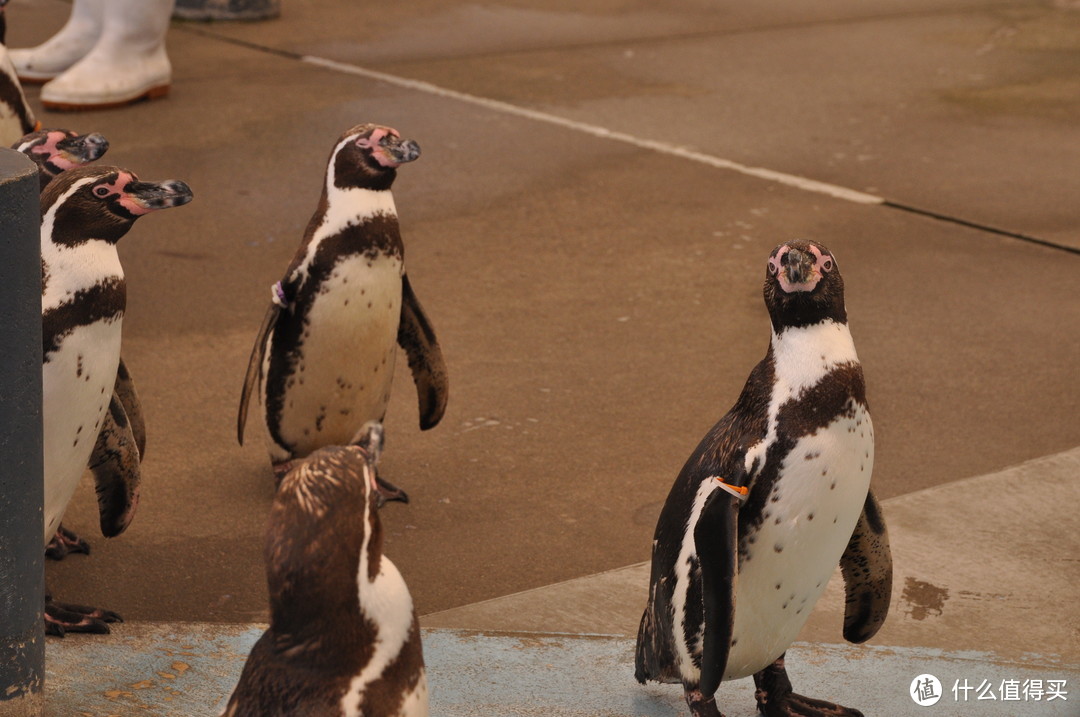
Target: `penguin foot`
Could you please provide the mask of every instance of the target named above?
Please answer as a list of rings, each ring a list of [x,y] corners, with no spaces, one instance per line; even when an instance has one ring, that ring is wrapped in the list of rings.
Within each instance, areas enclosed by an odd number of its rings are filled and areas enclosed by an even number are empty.
[[[60,525],[56,533],[46,546],[45,553],[46,557],[53,560],[62,560],[70,553],[90,554],[90,545],[76,534]]]
[[[758,692],[757,695],[758,708],[765,717],[863,717],[862,713],[857,710],[821,700],[806,697],[792,692],[780,701],[765,702]]]
[[[106,623],[123,622],[122,618],[116,612],[85,606],[55,602],[50,596],[46,595],[44,608],[45,634],[62,638],[68,632],[81,632],[99,634],[107,634],[111,631]]]
[[[693,717],[724,717],[717,707],[714,695],[706,698],[698,688],[693,690],[686,690],[685,694],[685,698]]]
[[[756,687],[755,696],[759,711],[766,717],[863,717],[862,713],[857,710],[832,703],[807,697],[794,693],[784,665],[783,654],[773,664],[753,676]]]

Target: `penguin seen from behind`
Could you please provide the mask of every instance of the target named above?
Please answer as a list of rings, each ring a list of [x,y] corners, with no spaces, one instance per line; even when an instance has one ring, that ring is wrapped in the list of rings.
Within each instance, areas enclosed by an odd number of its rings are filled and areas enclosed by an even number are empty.
[[[252,649],[224,712],[224,717],[426,717],[428,709],[427,685],[418,620],[408,589],[395,565],[384,555],[382,529],[377,510],[381,500],[375,471],[382,444],[382,425],[372,422],[365,425],[352,445],[322,448],[300,461],[283,477],[270,512],[264,551],[270,600],[270,625]]]

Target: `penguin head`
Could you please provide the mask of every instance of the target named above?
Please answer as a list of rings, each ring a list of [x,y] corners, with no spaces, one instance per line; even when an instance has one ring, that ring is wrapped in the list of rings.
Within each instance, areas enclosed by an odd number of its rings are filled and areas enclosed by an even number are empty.
[[[373,499],[377,508],[381,508],[386,502],[396,501],[408,503],[409,499],[405,492],[382,478],[378,475],[377,464],[382,452],[384,430],[382,424],[377,421],[368,421],[353,438],[351,445],[358,447],[363,453],[367,464],[369,477],[366,495],[369,499]]]
[[[60,173],[97,160],[106,153],[109,147],[108,140],[99,133],[80,135],[70,129],[50,129],[36,131],[25,136],[12,147],[27,156],[38,165],[42,178],[42,188],[54,177]]]
[[[83,166],[62,173],[47,186],[41,196],[42,218],[55,209],[52,238],[55,243],[76,244],[93,239],[98,239],[114,243],[127,233],[136,219],[153,211],[187,204],[194,197],[187,184],[178,180],[169,180],[162,182],[143,182],[131,171],[114,167]]]
[[[420,156],[420,147],[415,141],[401,138],[400,134],[393,128],[372,124],[361,124],[345,132],[339,140],[331,157],[330,166],[334,186],[342,189],[361,188],[377,190],[390,188],[396,176],[396,169],[402,164],[413,161]]]
[[[779,332],[784,328],[810,325],[828,319],[842,323],[846,322],[843,281],[836,260],[828,249],[819,243],[805,240],[794,240],[778,246],[771,253],[767,263],[764,296],[775,331]]]

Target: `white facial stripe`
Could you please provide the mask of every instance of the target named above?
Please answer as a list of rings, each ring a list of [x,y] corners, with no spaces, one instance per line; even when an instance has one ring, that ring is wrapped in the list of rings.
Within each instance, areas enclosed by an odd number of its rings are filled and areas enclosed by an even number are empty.
[[[49,277],[42,298],[42,311],[54,308],[70,298],[75,291],[86,288],[107,277],[123,277],[123,272],[115,246],[104,242],[93,241],[71,246],[57,244],[49,240],[55,230],[56,213],[60,205],[81,188],[96,181],[98,177],[87,177],[76,182],[51,205],[42,219],[41,228],[41,255],[48,269]]]

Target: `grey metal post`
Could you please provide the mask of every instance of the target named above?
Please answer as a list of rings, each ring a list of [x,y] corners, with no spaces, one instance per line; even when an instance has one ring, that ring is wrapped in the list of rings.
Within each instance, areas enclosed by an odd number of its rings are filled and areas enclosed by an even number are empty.
[[[21,153],[0,147],[0,717],[40,717],[44,712],[43,525],[42,348],[39,179],[36,166]]]

